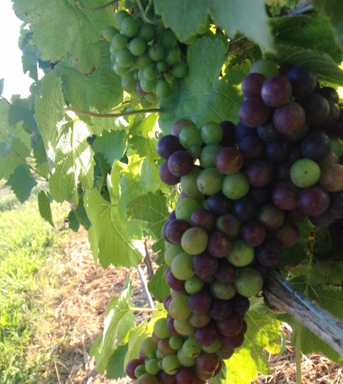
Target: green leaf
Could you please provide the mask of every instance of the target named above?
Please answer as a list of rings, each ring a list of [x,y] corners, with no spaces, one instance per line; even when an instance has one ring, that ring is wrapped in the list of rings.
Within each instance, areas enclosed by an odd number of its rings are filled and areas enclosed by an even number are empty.
[[[34,47],[28,43],[23,47],[22,65],[23,63],[23,71],[26,75],[27,72],[29,72],[30,79],[31,78],[36,81],[38,80],[38,72],[37,65],[39,56],[38,55],[38,51],[37,47]]]
[[[2,95],[4,88],[4,79],[0,79],[0,97]]]
[[[121,80],[119,76],[115,74],[111,67],[109,47],[109,43],[105,41],[101,43],[101,61],[100,65],[93,73],[88,76],[84,76],[75,68],[71,65],[69,57],[64,58],[55,69],[62,78],[65,89],[65,97],[72,106],[81,110],[94,112],[94,108],[99,113],[107,113],[115,106],[122,102],[123,92],[121,86]]]
[[[128,351],[125,357],[123,367],[125,371],[127,366],[127,365],[131,360],[139,358],[139,353],[143,340],[147,338],[150,334],[148,331],[147,323],[145,322],[140,325],[132,330],[131,331],[129,335]]]
[[[85,189],[89,189],[93,188],[94,180],[94,167],[93,152],[87,141],[87,137],[91,135],[85,123],[78,121],[73,122],[67,119],[63,114],[64,103],[61,79],[57,77],[54,71],[43,78],[41,92],[41,97],[36,99],[35,105],[36,113],[35,117],[38,123],[39,130],[43,138],[46,152],[50,160],[54,163],[56,168],[49,180],[51,196],[58,202],[62,202],[69,199],[78,205],[77,187],[79,179]]]
[[[267,16],[264,0],[255,0],[252,2],[248,0],[194,0],[190,2],[179,0],[170,1],[166,0],[154,0],[155,12],[162,15],[164,25],[172,29],[180,40],[185,40],[196,33],[202,26],[206,24],[208,18],[212,17],[216,25],[221,27],[231,39],[238,33],[242,33],[259,44],[270,49],[272,46],[272,37],[267,22]]]
[[[313,0],[313,4],[318,12],[325,16],[329,19],[334,31],[337,44],[343,47],[343,3],[339,0]]]
[[[52,218],[51,206],[51,202],[48,196],[47,192],[46,192],[42,190],[38,195],[38,202],[39,210],[41,217],[47,221],[54,227],[54,224]]]
[[[189,75],[185,79],[178,82],[178,89],[175,95],[167,99],[161,99],[160,104],[161,110],[159,122],[160,126],[165,134],[170,134],[173,124],[177,121],[184,118],[192,120],[198,127],[211,120],[219,122],[226,120],[237,122],[239,108],[243,100],[243,96],[239,86],[250,70],[250,65],[235,66],[231,68],[227,75],[219,81],[219,77],[226,58],[223,43],[217,39],[202,38],[188,48],[188,53]]]
[[[112,167],[115,160],[120,160],[123,156],[126,150],[127,144],[126,140],[127,136],[127,132],[123,130],[121,131],[112,131],[110,132],[104,131],[101,136],[96,138],[94,142],[92,147],[96,153],[101,152],[108,161]]]
[[[157,114],[150,114],[148,117],[141,120],[141,115],[135,116],[134,122],[130,128],[130,135],[135,136],[137,135],[146,138],[152,137],[155,134],[156,130],[156,123],[158,116]]]
[[[126,372],[124,368],[124,361],[126,356],[128,352],[129,345],[125,344],[116,348],[108,363],[106,370],[106,374],[108,378],[112,379],[116,379],[123,378],[127,376]]]
[[[118,207],[113,206],[101,197],[100,193],[96,190],[86,192],[84,199],[85,209],[94,229],[92,243],[92,249],[98,249],[98,256],[101,264],[105,269],[111,264],[117,267],[123,266],[128,268],[137,266],[142,261],[142,255],[137,248],[139,244],[130,237],[118,214]]]
[[[304,66],[314,71],[319,81],[320,80],[332,84],[342,86],[343,84],[343,72],[337,65],[329,55],[312,50],[296,46],[297,45],[277,44],[278,51],[276,55],[266,54],[266,57],[274,60],[279,64],[291,64],[297,66]]]
[[[165,280],[165,272],[168,268],[168,264],[162,264],[164,265],[160,266],[153,276],[151,280],[148,284],[149,290],[155,297],[159,302],[163,302],[163,300],[171,293],[170,289]]]
[[[76,217],[75,212],[72,210],[71,210],[68,215],[69,228],[74,232],[77,232],[79,230],[80,226],[80,224],[77,218]]]
[[[159,190],[155,195],[151,193],[146,194],[139,197],[133,201],[129,204],[127,213],[129,220],[138,221],[142,223],[145,229],[147,229],[152,236],[155,240],[159,240],[161,237],[162,228],[167,221],[169,214],[167,203],[166,199]]]
[[[9,124],[12,126],[22,121],[24,122],[23,127],[29,132],[38,132],[37,123],[34,118],[34,113],[32,97],[31,96],[27,99],[18,99],[13,101],[9,108],[8,119]]]
[[[248,330],[245,336],[245,340],[243,346],[237,350],[233,356],[229,360],[225,361],[227,368],[227,382],[234,384],[250,383],[253,380],[257,380],[258,373],[269,374],[269,364],[267,355],[264,353],[264,349],[274,354],[280,352],[282,340],[280,333],[280,322],[272,319],[267,316],[264,316],[252,310],[247,313],[246,319],[248,326]]]
[[[5,185],[9,185],[16,196],[21,203],[24,203],[29,197],[33,188],[38,184],[32,175],[28,166],[25,162],[24,164],[16,168],[14,172],[10,177]]]
[[[130,300],[132,296],[132,285],[129,283],[129,287],[123,291],[119,297],[112,299],[107,309],[103,334],[101,339],[95,342],[95,348],[92,348],[91,355],[96,357],[97,368],[98,372],[103,375],[108,363],[110,357],[113,353],[116,347],[117,338],[121,342],[135,324],[135,317],[133,313],[130,309]]]
[[[146,157],[152,162],[157,159],[159,159],[159,155],[157,153],[156,146],[157,148],[158,139],[156,138],[146,138],[137,135],[132,137],[129,141],[130,146],[138,155],[142,157]]]
[[[101,59],[101,51],[99,41],[104,26],[111,25],[115,26],[112,9],[109,7],[97,12],[88,12],[81,9],[78,3],[71,0],[64,0],[56,2],[47,2],[44,0],[34,0],[30,1],[22,0],[13,0],[14,4],[13,8],[19,18],[26,22],[31,24],[31,29],[34,33],[30,41],[31,45],[39,47],[39,52],[40,58],[44,61],[58,62],[64,56],[69,52],[74,66],[82,73],[89,74],[100,65]],[[105,4],[107,0],[83,0],[83,4],[87,7],[93,8],[101,6]]]
[[[342,52],[336,44],[330,24],[326,18],[318,14],[311,15],[306,15],[290,17],[272,18],[270,19],[269,23],[272,28],[272,32],[275,41],[276,47],[280,44],[294,45],[306,49],[310,49],[319,52],[328,54],[336,63],[340,64],[342,60]]]
[[[80,194],[79,195],[79,203],[77,207],[74,211],[76,219],[80,222],[79,223],[83,225],[86,230],[89,230],[90,226],[91,228],[91,223],[87,215],[84,205],[84,193]]]

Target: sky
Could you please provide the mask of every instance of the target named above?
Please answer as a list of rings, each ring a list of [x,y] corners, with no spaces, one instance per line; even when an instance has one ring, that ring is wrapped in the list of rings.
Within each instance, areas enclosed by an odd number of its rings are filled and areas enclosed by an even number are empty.
[[[0,50],[1,54],[0,67],[0,79],[4,78],[4,90],[2,95],[9,100],[13,94],[18,94],[25,98],[30,94],[29,88],[33,81],[28,75],[23,73],[21,57],[23,52],[18,47],[18,40],[20,32],[21,20],[17,18],[12,8],[13,3],[9,0],[1,0],[0,5]]]

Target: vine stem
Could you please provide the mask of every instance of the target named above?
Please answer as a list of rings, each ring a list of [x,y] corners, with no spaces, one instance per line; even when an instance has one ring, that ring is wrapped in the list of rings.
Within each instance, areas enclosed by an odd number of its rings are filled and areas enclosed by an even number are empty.
[[[144,10],[144,8],[142,4],[141,0],[136,0],[138,6],[141,12],[144,19],[147,23],[154,24],[160,24],[160,22],[158,21],[154,22],[156,21],[151,20],[147,17],[146,12],[150,10],[152,5],[152,1],[150,0],[146,10]]]
[[[301,363],[301,344],[302,328],[302,324],[298,323],[298,326],[296,338],[296,376],[297,384],[302,384],[302,380]]]
[[[82,9],[88,12],[97,12],[117,3],[118,0],[112,1],[100,7],[94,8],[89,8],[85,6],[84,5],[81,0],[79,0],[79,3]]]
[[[90,112],[84,111],[72,107],[68,107],[62,110],[63,111],[71,111],[77,114],[94,118],[105,118],[103,119],[110,118],[115,118],[129,116],[147,113],[159,113],[160,109],[140,110],[133,111],[129,112],[125,112],[116,114],[98,114]]]
[[[130,101],[132,102],[128,102],[119,106],[115,107],[110,111],[111,113],[115,112],[120,111],[123,109],[127,108],[140,104],[140,101]]]
[[[143,308],[129,307],[129,310],[133,312],[157,312],[161,311],[160,309],[150,308]]]

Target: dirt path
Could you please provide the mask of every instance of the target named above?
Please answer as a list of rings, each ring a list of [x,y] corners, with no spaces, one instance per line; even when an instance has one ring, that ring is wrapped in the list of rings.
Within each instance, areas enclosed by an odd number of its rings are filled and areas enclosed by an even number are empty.
[[[49,384],[88,384],[113,383],[122,384],[131,382],[126,379],[115,381],[100,376],[95,369],[94,362],[89,355],[89,351],[94,341],[102,331],[106,309],[108,304],[113,297],[119,295],[124,286],[127,272],[129,274],[134,286],[134,302],[137,307],[149,307],[136,269],[132,269],[128,272],[123,268],[117,270],[113,266],[104,271],[100,265],[97,273],[87,240],[87,233],[84,229],[72,236],[69,243],[63,249],[63,255],[56,266],[61,289],[57,291],[52,304],[53,312],[53,321],[49,322],[45,337],[35,341],[36,347],[49,353],[53,359],[46,374]],[[343,383],[343,367],[333,363],[321,355],[315,354],[307,357],[303,356],[302,366],[303,370],[303,384],[334,384]],[[283,356],[269,356],[271,364],[271,375],[265,376],[261,375],[255,384],[289,384],[296,383],[295,368],[295,352],[288,342],[287,351]],[[143,320],[146,314],[139,314],[138,320]],[[142,268],[147,277],[146,269],[143,263]]]

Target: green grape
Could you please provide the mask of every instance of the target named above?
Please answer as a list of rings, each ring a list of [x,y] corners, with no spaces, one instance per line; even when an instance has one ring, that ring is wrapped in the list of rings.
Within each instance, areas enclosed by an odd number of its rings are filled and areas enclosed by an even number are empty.
[[[143,76],[141,80],[140,81],[140,85],[143,91],[149,93],[154,91],[155,90],[157,81],[155,80],[148,80]]]
[[[158,71],[156,65],[152,64],[149,64],[149,65],[145,67],[143,71],[144,77],[148,80],[153,80],[157,79],[158,73]]]
[[[279,71],[277,66],[276,65],[273,61],[269,60],[262,59],[255,62],[252,67],[250,71],[250,73],[258,73],[263,75],[267,78],[279,75]]]
[[[172,95],[170,94],[172,93],[171,88],[167,81],[159,80],[158,79],[156,86],[156,95],[161,98],[166,98]]]
[[[131,72],[131,68],[129,67],[123,68],[117,62],[113,64],[112,68],[116,74],[120,76],[124,76]]]
[[[146,24],[144,23],[140,25],[138,30],[137,37],[142,39],[143,40],[147,43],[151,41],[154,37],[155,35],[155,31],[154,27],[150,24]]]
[[[149,359],[149,360],[145,362],[145,366],[146,372],[152,375],[157,375],[160,369],[159,370],[158,364],[158,360],[156,359]]]
[[[195,358],[200,354],[202,349],[201,347],[194,338],[191,337],[185,341],[182,347],[183,352],[186,357],[191,358]]]
[[[172,31],[168,30],[164,30],[162,33],[160,40],[160,43],[164,49],[166,49],[171,48],[175,46],[177,42],[177,39],[175,35]]]
[[[201,154],[202,148],[201,150],[201,146],[193,146],[188,150],[190,155],[191,155],[194,160],[199,159]]]
[[[158,349],[156,352],[156,357],[158,360],[162,360],[164,357],[164,356]]]
[[[167,328],[167,318],[162,318],[158,320],[157,320],[154,326],[154,332],[159,339],[166,339],[171,337],[171,336]]]
[[[138,70],[134,72],[134,76],[135,80],[137,80],[138,82],[139,78],[138,76],[139,70]]]
[[[167,49],[164,55],[164,59],[166,63],[170,65],[174,65],[180,61],[180,53],[179,49],[175,48],[171,48]],[[158,61],[162,59],[162,57],[157,60],[155,61]]]
[[[200,131],[203,142],[208,145],[214,144],[218,144],[222,141],[223,135],[223,130],[220,124],[212,121],[208,122],[208,123],[201,127]]]
[[[193,256],[189,254],[185,253],[180,253],[180,254],[176,256],[172,262],[171,266],[171,270],[173,274],[177,279],[182,280],[187,280],[193,277],[195,273],[193,269]]]
[[[239,274],[237,278],[234,283],[235,288],[240,295],[247,297],[251,297],[257,295],[261,291],[263,284],[263,278],[261,274],[255,269],[247,267],[239,269]]]
[[[172,245],[165,253],[165,254],[164,258],[167,265],[170,266],[175,257],[179,254],[184,252],[181,246],[179,245]]]
[[[254,258],[254,248],[250,246],[247,245],[244,241],[240,239],[237,239],[233,241],[233,247],[231,251],[228,256],[226,256],[227,260],[233,265],[238,267],[242,267],[246,266],[252,262]]]
[[[174,298],[180,296],[188,296],[187,292],[185,291],[179,291],[171,290],[171,297]]]
[[[133,72],[128,74],[122,77],[121,84],[123,90],[130,93],[130,92],[135,91],[137,82],[137,80],[135,80]]]
[[[212,145],[208,145],[204,146],[201,152],[200,159],[201,166],[205,169],[210,168],[215,168],[216,164],[216,158],[218,154],[223,148],[221,145],[215,144],[210,144]]]
[[[185,78],[188,74],[189,72],[187,64],[181,62],[175,64],[172,69],[172,74],[173,72],[174,77],[179,78]]]
[[[201,136],[200,131],[196,126],[185,126],[181,131],[179,135],[179,139],[181,144],[185,149],[189,149],[194,146],[201,146],[203,143]]]
[[[144,365],[140,365],[138,366],[137,366],[134,372],[135,375],[137,379],[141,376],[146,373],[146,370]]]
[[[157,68],[159,72],[164,72],[167,68],[167,66],[165,62],[163,61],[159,61],[157,64]]]
[[[339,158],[343,156],[343,143],[341,139],[335,136],[331,135],[329,135],[329,137],[331,144],[331,151]]]
[[[178,350],[177,355],[178,360],[182,366],[187,367],[191,367],[195,366],[196,362],[196,360],[195,358],[187,357],[184,353],[183,348],[182,348]]]
[[[144,339],[141,346],[141,350],[145,356],[149,356],[151,352],[152,353],[156,353],[157,349],[157,347],[153,342],[151,337],[147,337],[149,338]]]
[[[135,37],[134,36],[137,34],[139,26],[137,22],[134,18],[130,17],[128,18],[124,18],[121,23],[121,33],[129,38]]]
[[[121,28],[121,23],[125,18],[129,18],[130,16],[130,15],[127,11],[123,10],[122,10],[118,12],[115,18],[116,24],[119,29]]]
[[[144,79],[144,69],[139,69],[138,72],[138,78],[139,82],[143,77]]]
[[[189,320],[190,324],[197,328],[200,328],[205,326],[210,323],[211,319],[210,315],[207,313],[201,315],[197,315],[193,313],[191,315],[188,320]]]
[[[114,58],[114,60],[117,54],[120,50],[121,49],[114,48],[116,47],[112,44],[110,44],[110,48],[109,48],[111,56],[115,57]]]
[[[143,109],[146,109],[151,107],[151,103],[148,102],[145,98],[146,97],[142,97],[140,101],[140,103]]]
[[[186,292],[190,294],[194,294],[199,292],[203,289],[204,285],[204,284],[197,276],[193,276],[192,278],[186,280],[185,284],[185,288]]]
[[[131,67],[134,62],[134,57],[131,53],[127,48],[121,50],[117,53],[116,60],[119,65],[124,68]]]
[[[106,27],[105,27],[102,33],[102,34],[106,41],[111,42],[112,42],[113,37],[117,34],[120,33],[119,30],[114,27],[110,26]]]
[[[199,204],[194,200],[190,198],[186,198],[186,199],[179,201],[176,208],[175,213],[177,219],[181,219],[185,220],[190,223],[191,221],[191,217],[194,212],[199,209],[201,209],[201,205]]]
[[[200,173],[197,179],[197,184],[199,191],[205,195],[212,195],[217,193],[222,189],[223,179],[225,180],[224,175],[219,172],[216,168],[207,168]]]
[[[190,45],[194,44],[197,39],[197,35],[195,34],[192,35],[186,39],[185,39],[181,41],[183,44]]]
[[[139,379],[134,383],[137,384],[158,384],[158,380],[156,376],[146,373],[139,377]]]
[[[221,348],[222,344],[221,340],[218,338],[216,342],[212,345],[208,347],[202,347],[202,350],[207,353],[215,353]]]
[[[239,199],[243,197],[248,193],[249,189],[250,188],[249,183],[245,176],[242,172],[236,172],[235,174],[227,175],[224,178],[222,186],[222,191],[224,195],[230,199],[235,200]]]
[[[139,56],[143,54],[146,50],[147,47],[145,42],[143,39],[137,38],[135,38],[131,40],[128,47],[131,53],[135,56]]]
[[[149,55],[147,51],[145,51],[142,55],[138,56],[135,57],[134,65],[139,69],[144,69],[145,67],[153,62]]]
[[[327,284],[329,277],[319,274],[317,270],[313,270],[310,275],[309,277],[311,285],[318,286],[324,286]]]
[[[168,68],[165,72],[164,70],[163,76],[165,80],[169,83],[171,83],[174,79],[175,78],[172,72],[172,70],[168,70]]]
[[[158,101],[158,97],[154,94],[153,93],[149,93],[149,94],[145,96],[145,98],[149,103],[153,103],[152,104],[157,102]]]
[[[201,253],[205,251],[207,247],[208,241],[208,235],[206,231],[202,229],[197,227],[187,229],[182,236],[181,241],[181,245],[185,252],[191,255],[196,255]]]
[[[149,49],[149,55],[152,60],[156,62],[159,62],[164,56],[164,50],[162,46],[158,44],[153,44]]]
[[[117,49],[119,50],[127,48],[128,38],[122,34],[116,34],[113,38],[111,45],[112,45]]]
[[[197,186],[197,178],[201,171],[201,169],[197,167],[194,167],[191,172],[187,175],[181,177],[181,187],[185,194],[193,198],[194,197],[201,197],[202,195]]]
[[[235,284],[229,283],[230,284],[225,284],[217,280],[214,281],[214,282],[210,284],[210,291],[213,296],[219,299],[226,300],[230,300],[236,293],[236,289],[234,285]]]
[[[174,320],[174,327],[177,332],[181,335],[186,336],[193,335],[194,333],[194,328],[190,323],[188,319],[184,320]]]
[[[162,361],[162,367],[165,372],[170,375],[175,375],[180,367],[181,367],[181,365],[177,357],[177,355],[167,355],[169,356],[165,356]]]
[[[162,357],[158,362],[158,366],[160,370],[164,369],[162,367]]]
[[[336,272],[337,268],[337,264],[335,263],[328,263],[317,261],[315,265],[315,267],[318,273],[323,276],[327,277],[332,275]]]
[[[308,159],[300,159],[293,164],[290,171],[290,177],[293,183],[300,188],[306,188],[315,185],[318,181],[320,177],[321,173],[320,167],[317,163],[312,160]]]
[[[174,320],[185,320],[190,316],[191,312],[191,311],[188,304],[189,298],[190,297],[183,295],[181,295],[174,298],[170,301],[169,308],[169,314],[171,315]]]
[[[157,353],[153,352],[149,354],[148,359],[156,359],[156,354]]]
[[[182,348],[183,343],[183,339],[181,337],[171,336],[171,338],[169,340],[169,344],[171,348],[177,351],[178,350],[181,348]]]

